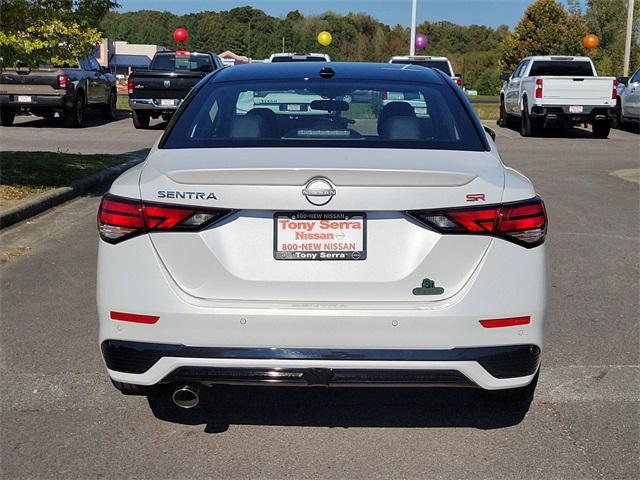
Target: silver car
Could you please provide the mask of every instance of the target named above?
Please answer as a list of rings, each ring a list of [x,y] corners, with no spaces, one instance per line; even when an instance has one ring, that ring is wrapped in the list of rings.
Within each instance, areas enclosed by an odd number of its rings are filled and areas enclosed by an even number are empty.
[[[629,122],[640,122],[640,68],[635,71],[625,88],[621,83],[618,89],[618,103],[619,123],[622,124]]]

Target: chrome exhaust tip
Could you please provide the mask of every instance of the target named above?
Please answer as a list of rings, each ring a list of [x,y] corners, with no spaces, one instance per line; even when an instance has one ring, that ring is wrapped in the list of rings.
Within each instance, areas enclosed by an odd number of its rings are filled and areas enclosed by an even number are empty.
[[[193,386],[188,384],[180,387],[175,390],[172,395],[172,399],[174,404],[179,407],[185,409],[190,409],[196,407],[198,404],[200,399],[199,396],[199,386]]]

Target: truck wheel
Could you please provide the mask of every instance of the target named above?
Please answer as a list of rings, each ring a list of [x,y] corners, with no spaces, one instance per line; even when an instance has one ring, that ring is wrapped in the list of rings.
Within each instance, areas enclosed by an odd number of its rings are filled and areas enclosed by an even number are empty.
[[[501,127],[508,127],[509,123],[509,121],[505,108],[504,103],[504,99],[500,98],[499,113],[499,118],[497,124]]]
[[[540,369],[538,371],[529,385],[524,387],[500,390],[483,390],[484,396],[489,399],[495,401],[509,403],[532,402],[539,377]]]
[[[64,120],[67,127],[76,128],[82,128],[84,124],[85,106],[84,99],[81,92],[77,92],[75,100],[72,109],[64,112]]]
[[[117,93],[115,89],[112,89],[110,92],[109,97],[106,104],[102,108],[104,118],[111,120],[116,118],[117,108],[116,109],[117,99]]]
[[[1,109],[0,110],[0,124],[3,126],[11,126],[14,122],[16,112],[14,109],[10,108],[3,108]]]
[[[611,127],[611,123],[608,121],[594,121],[592,127],[592,129],[594,138],[602,139],[606,139],[610,133]]]
[[[149,127],[150,119],[150,113],[146,111],[132,110],[132,116],[134,127],[137,129],[146,129]]]
[[[526,100],[522,103],[524,108],[521,114],[521,119],[520,130],[521,136],[526,137],[531,137],[537,135],[540,128],[538,122],[534,122],[530,117]]]

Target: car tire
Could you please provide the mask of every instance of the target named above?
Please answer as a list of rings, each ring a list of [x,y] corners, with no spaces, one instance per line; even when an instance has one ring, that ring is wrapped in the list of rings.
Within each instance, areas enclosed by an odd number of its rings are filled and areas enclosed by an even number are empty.
[[[131,384],[119,382],[112,380],[112,384],[122,393],[126,395],[139,396],[145,396],[153,393],[153,388],[147,386],[141,385]]]
[[[145,129],[149,128],[150,118],[150,113],[146,111],[136,110],[132,110],[132,116],[134,127],[137,129]]]
[[[608,138],[611,128],[611,123],[608,121],[595,121],[592,126],[592,130],[594,138],[603,139]]]
[[[508,403],[517,403],[526,402],[530,403],[533,399],[537,385],[540,371],[540,367],[531,382],[531,383],[523,387],[499,390],[483,390],[484,397],[494,401]]]
[[[117,93],[115,89],[111,89],[107,103],[103,107],[103,116],[107,119],[112,120],[116,118],[117,109],[116,104],[117,106]]]
[[[84,126],[85,106],[85,102],[81,92],[78,92],[75,98],[72,109],[64,112],[64,122],[67,127],[76,128],[81,128]]]
[[[16,111],[12,108],[4,108],[0,109],[0,124],[3,126],[11,126],[14,122]]]

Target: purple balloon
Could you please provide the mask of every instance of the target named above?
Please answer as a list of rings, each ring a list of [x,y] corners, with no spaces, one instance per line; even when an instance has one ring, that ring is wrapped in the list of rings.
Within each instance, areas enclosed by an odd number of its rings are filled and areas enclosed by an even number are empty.
[[[415,42],[415,48],[421,50],[426,48],[428,44],[428,37],[421,33],[417,33],[416,35]]]

